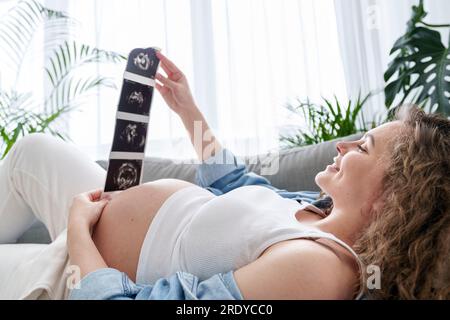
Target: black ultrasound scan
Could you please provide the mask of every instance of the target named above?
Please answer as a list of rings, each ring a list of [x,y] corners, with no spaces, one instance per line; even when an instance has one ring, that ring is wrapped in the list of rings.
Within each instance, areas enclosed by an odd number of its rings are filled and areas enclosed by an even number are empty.
[[[110,159],[108,169],[105,187],[104,192],[118,191],[122,191],[132,187],[140,184],[143,160],[136,160]]]
[[[145,149],[147,142],[147,137],[149,118],[154,89],[154,81],[155,75],[159,66],[159,60],[156,56],[156,51],[160,49],[154,47],[148,48],[138,48],[131,50],[128,58],[116,115],[116,120],[107,173],[104,189],[104,193],[122,191],[140,184],[143,170],[143,160],[145,156]]]
[[[121,119],[117,119],[115,129],[113,142],[111,151],[118,152],[138,152],[142,153],[145,152],[145,146],[147,131],[148,124],[147,123],[125,120]]]
[[[147,116],[149,116],[150,111],[150,107],[153,95],[153,87],[134,82],[126,79],[124,79],[120,96],[118,111],[125,112]]]
[[[129,55],[127,64],[126,71],[142,76],[147,78],[154,79],[155,77],[159,62],[159,60],[156,55],[157,49],[153,48],[136,48],[131,51]]]

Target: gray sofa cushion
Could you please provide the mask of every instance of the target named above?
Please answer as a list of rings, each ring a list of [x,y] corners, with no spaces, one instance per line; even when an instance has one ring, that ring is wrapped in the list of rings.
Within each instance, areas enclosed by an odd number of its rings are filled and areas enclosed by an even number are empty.
[[[315,183],[314,178],[317,173],[325,169],[326,165],[331,163],[337,154],[335,146],[337,141],[358,139],[362,134],[356,134],[341,139],[337,139],[314,145],[283,150],[279,151],[279,169],[277,173],[273,175],[264,175],[274,186],[291,191],[309,190],[318,191],[319,189]],[[184,161],[153,157],[149,157],[144,160],[144,165],[143,182],[151,181],[163,178],[175,178],[185,180],[190,182],[194,182],[195,174],[197,165],[195,160],[189,159]],[[249,170],[259,174],[261,173],[261,167],[267,157],[273,156],[273,154],[268,153],[255,156],[242,158],[246,163]],[[107,168],[107,160],[96,161],[104,168]]]
[[[296,191],[305,190],[318,191],[319,189],[315,183],[314,178],[317,173],[325,169],[326,165],[331,163],[337,154],[335,146],[338,140],[350,140],[357,139],[363,134],[355,134],[347,137],[309,146],[294,148],[280,151],[279,156],[279,169],[277,173],[273,175],[264,175],[276,187],[290,191]],[[184,161],[152,157],[147,157],[144,162],[143,182],[151,181],[163,178],[175,178],[184,180],[194,182],[195,175],[197,164],[195,160],[189,159]],[[18,243],[49,243],[49,238],[48,233],[42,223],[38,222],[19,239]],[[260,174],[262,165],[270,154],[264,154],[256,156],[243,158],[250,170]],[[104,169],[108,165],[106,160],[97,161]]]
[[[303,190],[320,191],[314,180],[317,173],[325,169],[326,165],[333,163],[333,157],[337,155],[336,142],[342,140],[348,141],[358,139],[363,134],[356,134],[341,139],[337,139],[309,146],[294,148],[280,151],[279,156],[279,169],[277,174],[273,175],[264,175],[272,184],[278,188],[285,189],[289,191],[299,191]],[[258,163],[248,165],[249,170],[259,174],[261,170],[261,163],[259,160]],[[259,155],[257,159],[264,159],[264,155]],[[250,160],[246,158],[247,164]]]

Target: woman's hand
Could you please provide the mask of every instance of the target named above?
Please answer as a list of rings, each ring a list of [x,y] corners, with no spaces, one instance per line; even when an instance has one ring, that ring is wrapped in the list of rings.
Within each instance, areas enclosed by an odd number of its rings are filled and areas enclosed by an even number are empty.
[[[158,51],[156,54],[160,60],[160,64],[168,76],[167,78],[159,73],[156,74],[156,79],[162,83],[163,85],[156,82],[155,86],[171,109],[179,115],[189,135],[194,148],[198,156],[201,161],[205,160],[222,148],[220,144],[215,137],[201,112],[196,105],[193,98],[185,75],[176,67],[174,63]],[[200,134],[195,135],[198,129],[200,127]],[[214,146],[214,149],[209,148],[210,144]]]
[[[71,264],[80,267],[81,277],[83,277],[89,273],[99,269],[108,267],[106,263],[96,247],[92,239],[92,231],[101,216],[104,208],[110,199],[109,195],[101,198],[102,190],[96,190],[88,192],[82,193],[74,197],[70,210],[67,237],[67,243]]]
[[[70,208],[69,219],[69,229],[75,225],[88,228],[91,233],[93,228],[99,220],[104,208],[110,199],[110,197],[106,196],[101,200],[102,190],[100,189],[93,191],[82,193],[74,197]]]
[[[156,74],[156,79],[163,84],[161,85],[157,81],[155,85],[158,90],[169,107],[181,117],[187,116],[198,110],[192,95],[185,75],[176,67],[174,63],[157,50],[156,56],[160,59],[160,65],[168,76],[166,77],[159,73]]]

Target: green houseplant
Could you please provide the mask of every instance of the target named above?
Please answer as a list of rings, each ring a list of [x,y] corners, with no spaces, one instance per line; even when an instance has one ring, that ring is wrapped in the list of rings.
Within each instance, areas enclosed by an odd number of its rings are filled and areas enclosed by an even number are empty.
[[[399,104],[407,102],[419,105],[431,112],[439,112],[450,117],[450,36],[446,46],[442,43],[440,33],[434,29],[441,28],[449,28],[450,24],[430,24],[423,21],[427,14],[424,8],[423,0],[417,6],[412,6],[412,15],[407,24],[407,32],[397,40],[389,54],[395,55],[384,75],[386,83],[385,92],[385,103],[388,108],[392,107],[395,97],[399,97]]]
[[[298,100],[298,105],[287,105],[288,110],[303,117],[306,121],[306,129],[298,129],[294,135],[280,135],[280,140],[282,147],[287,148],[314,144],[326,141],[356,133],[365,131],[378,125],[381,121],[374,120],[367,122],[364,118],[362,107],[371,95],[369,94],[361,98],[359,94],[356,100],[349,100],[344,104],[338,101],[336,95],[333,100],[322,98],[323,102],[320,104],[312,103],[308,100],[304,101]]]
[[[386,85],[384,89],[385,97],[385,104],[388,112],[384,119],[376,119],[365,123],[362,111],[362,106],[366,101],[368,97],[349,102],[346,111],[335,98],[334,103],[324,98],[324,104],[317,104],[299,101],[298,107],[289,105],[288,109],[298,114],[302,114],[307,121],[307,129],[298,130],[297,134],[289,136],[280,136],[280,141],[287,147],[299,146],[317,143],[370,129],[390,119],[398,105],[405,103],[415,103],[430,112],[439,112],[450,117],[450,36],[446,47],[441,40],[441,34],[435,29],[444,28],[450,28],[450,24],[431,24],[424,21],[427,14],[424,8],[424,1],[420,0],[418,5],[412,7],[412,15],[407,24],[407,32],[397,40],[390,52],[393,58],[384,74]],[[394,100],[398,101],[394,107]],[[359,126],[356,122],[360,118]]]
[[[80,74],[79,69],[97,63],[119,63],[127,58],[115,52],[102,50],[70,39],[77,22],[63,12],[48,9],[35,0],[24,0],[19,2],[7,12],[5,16],[0,19],[0,54],[2,58],[0,62],[0,70],[7,68],[15,75],[13,79],[7,79],[12,88],[0,89],[0,159],[4,158],[12,146],[20,137],[33,132],[47,132],[65,139],[69,138],[64,131],[55,126],[62,115],[67,113],[77,108],[89,94],[95,93],[100,86],[116,88],[112,78],[103,76]],[[45,59],[43,74],[49,84],[49,89],[43,98],[36,98],[31,87],[29,92],[17,92],[16,87],[21,78],[22,73],[27,71],[23,69],[23,64],[33,50],[43,50]],[[46,36],[43,42],[39,42],[37,49],[33,39],[41,28],[45,31]]]

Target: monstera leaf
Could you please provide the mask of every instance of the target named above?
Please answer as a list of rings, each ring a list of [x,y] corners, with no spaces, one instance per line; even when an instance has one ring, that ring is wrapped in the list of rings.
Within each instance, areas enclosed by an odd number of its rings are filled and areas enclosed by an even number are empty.
[[[425,23],[421,20],[426,16],[421,0],[419,6],[413,6],[413,15],[408,24],[408,28],[406,34],[397,40],[389,54],[397,53],[397,55],[391,63],[384,75],[386,83],[393,77],[395,78],[385,86],[386,106],[390,107],[398,94],[403,94],[400,103],[409,102],[421,105],[427,105],[433,107],[433,111],[442,113],[446,115],[450,115],[450,55],[449,46],[446,47],[442,42],[440,33],[424,26],[431,26]]]

